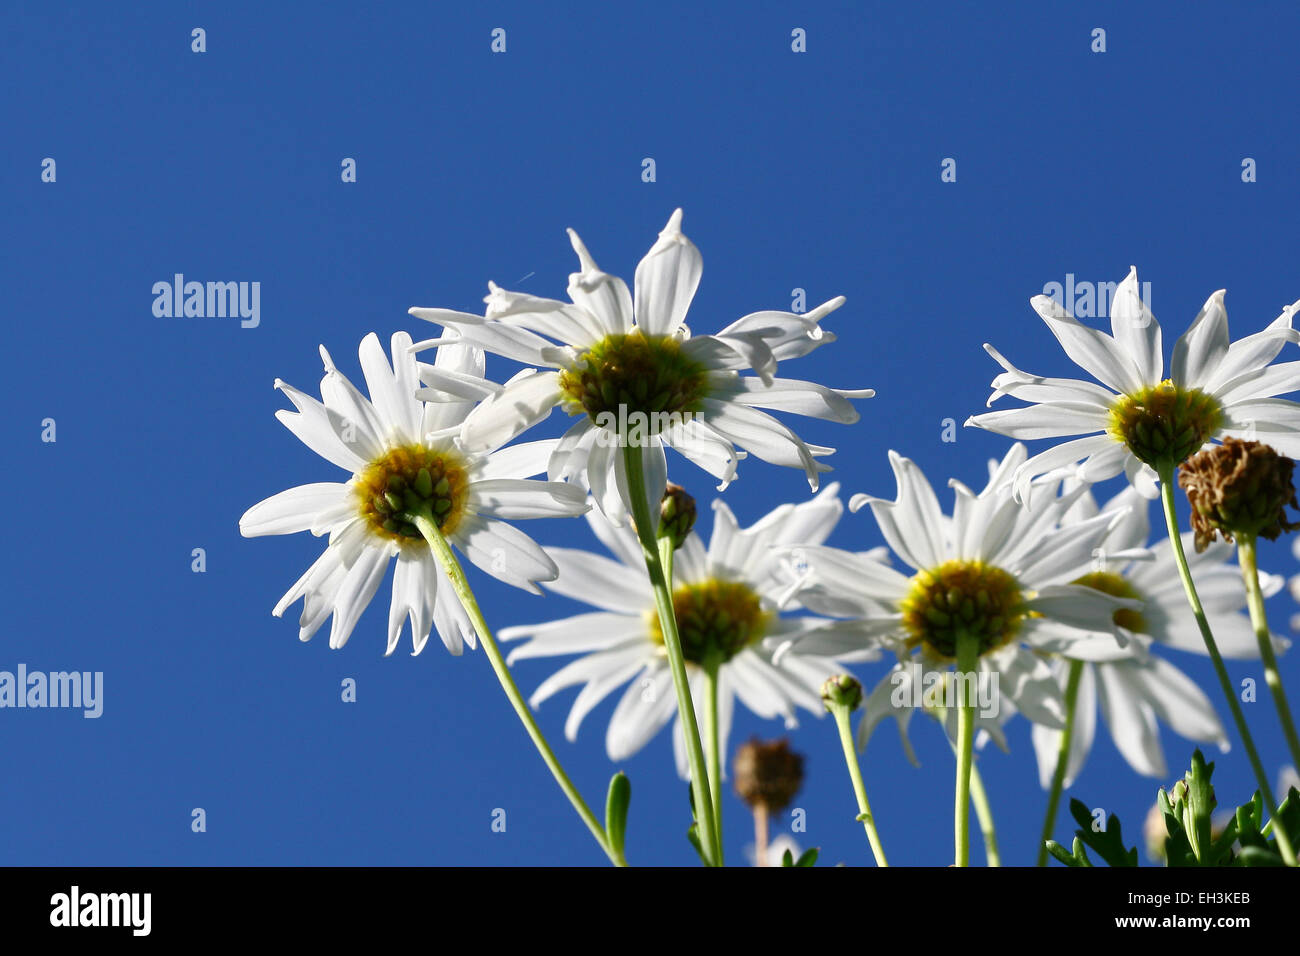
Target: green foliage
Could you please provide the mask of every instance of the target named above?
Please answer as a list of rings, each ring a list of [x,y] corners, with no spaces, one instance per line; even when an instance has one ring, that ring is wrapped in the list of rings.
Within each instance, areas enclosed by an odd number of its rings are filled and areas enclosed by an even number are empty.
[[[790,849],[785,850],[781,863],[782,867],[810,867],[814,866],[819,855],[819,848],[812,848],[803,852],[799,858],[795,860]]]
[[[1087,855],[1085,847],[1090,848],[1110,867],[1134,867],[1138,865],[1138,856],[1136,848],[1126,848],[1123,841],[1121,824],[1117,816],[1113,814],[1108,818],[1104,829],[1096,828],[1092,813],[1086,805],[1077,799],[1071,799],[1070,804],[1071,815],[1079,825],[1073,845],[1073,853],[1067,853],[1061,845],[1049,840],[1047,845],[1049,853],[1067,866],[1080,867],[1089,867],[1093,865]]]
[[[631,793],[630,779],[620,771],[613,776],[609,785],[606,808],[606,832],[611,848],[619,858],[623,858],[626,830],[626,825]]]
[[[1211,780],[1214,768],[1197,748],[1193,755],[1189,771],[1169,789],[1157,792],[1157,803],[1166,828],[1164,847],[1166,865],[1171,867],[1260,866],[1283,866],[1276,839],[1268,836],[1275,826],[1284,826],[1294,845],[1300,842],[1300,792],[1292,788],[1272,821],[1264,825],[1264,803],[1258,791],[1249,802],[1238,807],[1230,820],[1216,833],[1212,814],[1217,803]],[[1081,801],[1071,800],[1070,813],[1079,824],[1071,852],[1055,841],[1046,841],[1048,852],[1062,864],[1072,867],[1092,867],[1086,849],[1092,849],[1108,866],[1137,866],[1137,850],[1124,848],[1119,818],[1111,814],[1103,831],[1094,830],[1091,812]]]

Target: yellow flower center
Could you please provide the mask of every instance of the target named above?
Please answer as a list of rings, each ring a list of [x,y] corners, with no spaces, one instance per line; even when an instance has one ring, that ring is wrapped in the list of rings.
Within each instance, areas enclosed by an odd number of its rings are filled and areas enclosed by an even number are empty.
[[[684,658],[700,666],[709,662],[724,663],[746,648],[759,641],[765,635],[772,614],[762,609],[758,595],[746,584],[716,579],[679,586],[673,593],[673,602]],[[650,611],[648,616],[651,640],[662,645],[663,637],[657,613]]]
[[[1091,588],[1114,597],[1139,600],[1141,596],[1128,580],[1117,574],[1109,572],[1098,571],[1086,574],[1070,583]],[[1115,624],[1135,633],[1145,634],[1149,633],[1148,626],[1140,612],[1128,609],[1119,609],[1114,612],[1113,619]]]
[[[425,543],[423,537],[414,523],[414,513],[428,512],[443,535],[452,533],[463,516],[468,493],[467,464],[459,454],[446,447],[430,447],[414,444],[392,449],[366,466],[355,480],[354,491],[361,516],[368,522],[372,533],[406,546]]]
[[[953,560],[931,569],[918,572],[912,579],[911,587],[900,606],[910,648],[921,644],[929,656],[943,660],[955,660],[959,633],[978,639],[978,653],[982,655],[1006,645],[1014,638],[1026,614],[1021,587],[1012,575],[1000,568],[977,561]]]
[[[579,357],[575,369],[561,372],[560,383],[566,409],[571,415],[584,412],[599,426],[615,429],[631,415],[646,419],[640,427],[652,435],[667,427],[673,415],[682,416],[696,413],[708,392],[706,368],[683,353],[680,340],[671,336],[646,336],[639,329],[627,334],[612,334],[593,345]]]
[[[1115,440],[1125,444],[1138,459],[1156,469],[1163,463],[1180,464],[1196,451],[1219,430],[1223,416],[1222,409],[1217,400],[1199,389],[1177,387],[1168,379],[1133,394],[1120,396],[1110,408],[1108,432]]]

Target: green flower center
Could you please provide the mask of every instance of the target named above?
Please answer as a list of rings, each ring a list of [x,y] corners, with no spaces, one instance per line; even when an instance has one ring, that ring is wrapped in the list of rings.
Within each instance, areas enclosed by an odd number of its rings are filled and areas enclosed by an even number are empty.
[[[1117,574],[1109,572],[1098,571],[1086,574],[1070,583],[1091,588],[1114,597],[1139,600],[1141,596],[1128,580]],[[1115,624],[1135,633],[1145,634],[1149,633],[1148,626],[1140,612],[1128,609],[1119,609],[1114,612],[1113,619]]]
[[[977,561],[953,560],[931,569],[918,572],[912,579],[911,587],[900,606],[904,626],[909,635],[908,646],[922,645],[931,656],[944,660],[955,660],[958,634],[965,634],[977,638],[979,656],[1004,646],[1014,638],[1026,613],[1020,586],[1013,576],[1000,568]]]
[[[1222,422],[1222,408],[1215,398],[1195,388],[1185,389],[1174,385],[1170,379],[1130,395],[1120,396],[1110,408],[1108,432],[1114,439],[1126,445],[1137,458],[1155,469],[1163,463],[1181,464],[1217,432]]]
[[[701,403],[708,395],[707,368],[683,353],[680,340],[671,336],[646,336],[639,329],[627,334],[612,334],[596,343],[580,356],[574,369],[561,372],[560,383],[567,409],[572,415],[583,411],[599,426],[621,431],[629,416],[644,417],[643,427],[654,435],[670,424],[673,416],[687,416],[699,411]]]
[[[703,582],[682,585],[673,592],[673,602],[684,658],[698,665],[703,665],[710,661],[723,663],[764,637],[772,614],[762,609],[758,595],[746,584],[709,578]],[[657,613],[650,612],[650,637],[656,643],[663,645],[663,636]]]
[[[354,488],[360,513],[374,534],[404,544],[424,543],[424,539],[412,519],[413,513],[428,510],[443,535],[452,533],[463,516],[468,492],[467,465],[459,455],[444,447],[432,448],[417,444],[394,448],[368,465],[356,478]]]

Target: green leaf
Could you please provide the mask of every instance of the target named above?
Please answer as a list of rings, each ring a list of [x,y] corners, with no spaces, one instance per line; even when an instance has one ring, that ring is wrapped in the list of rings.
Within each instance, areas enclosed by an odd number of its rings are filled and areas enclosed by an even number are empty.
[[[1238,807],[1235,816],[1235,821],[1238,839],[1243,849],[1248,848],[1254,848],[1269,851],[1269,844],[1260,831],[1260,814],[1262,810],[1262,800],[1258,791],[1251,803]]]
[[[1083,843],[1077,835],[1073,843],[1073,854],[1079,866],[1091,868],[1093,865],[1086,854]]]
[[[608,790],[606,808],[606,834],[612,849],[619,858],[623,858],[627,816],[630,802],[631,790],[630,780],[621,770],[611,778]]]
[[[1181,817],[1167,797],[1163,789],[1159,793],[1164,809],[1163,816],[1166,830],[1165,851],[1166,865],[1170,867],[1179,867],[1196,864],[1196,859],[1182,824]]]
[[[698,824],[692,823],[688,830],[687,835],[688,839],[691,843],[700,859],[706,867],[709,865],[709,860],[705,853],[699,837],[698,828]]]
[[[1284,867],[1284,862],[1280,856],[1267,849],[1256,846],[1249,846],[1243,848],[1234,861],[1235,865],[1246,867]]]
[[[1210,781],[1214,767],[1213,763],[1207,764],[1199,748],[1193,752],[1191,768],[1186,776],[1187,786],[1186,803],[1188,812],[1183,815],[1185,828],[1190,815],[1191,826],[1188,836],[1197,859],[1204,865],[1215,865],[1210,853],[1212,842],[1212,815],[1215,799]]]
[[[1300,845],[1300,791],[1292,787],[1279,807],[1278,812],[1272,822],[1272,826],[1274,830],[1280,825],[1284,826],[1293,846]],[[1270,840],[1270,845],[1276,852],[1276,839]]]
[[[1048,851],[1052,856],[1060,862],[1069,867],[1080,867],[1084,865],[1078,861],[1060,844],[1053,840],[1047,840],[1045,844]]]
[[[817,860],[819,855],[819,848],[811,848],[804,852],[794,864],[795,867],[813,867]]]
[[[1138,853],[1136,847],[1130,849],[1123,846],[1122,827],[1117,815],[1113,814],[1107,819],[1106,829],[1099,831],[1093,829],[1093,815],[1087,806],[1077,799],[1070,799],[1070,812],[1080,827],[1076,832],[1076,849],[1079,840],[1095,852],[1111,867],[1136,867],[1138,863]]]
[[[1226,825],[1218,837],[1214,838],[1210,851],[1211,866],[1225,866],[1230,864],[1233,858],[1233,846],[1238,840],[1239,836],[1237,820],[1234,816]]]
[[[782,859],[782,867],[791,867],[795,865],[792,853],[790,849],[785,849]]]

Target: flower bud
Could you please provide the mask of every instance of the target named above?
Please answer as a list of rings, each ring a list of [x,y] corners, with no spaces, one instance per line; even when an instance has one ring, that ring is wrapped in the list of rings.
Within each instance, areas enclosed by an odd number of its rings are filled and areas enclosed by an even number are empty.
[[[821,698],[828,710],[833,706],[846,706],[851,713],[860,706],[863,695],[863,688],[859,681],[850,674],[840,674],[827,679],[823,684],[821,690]]]
[[[803,780],[803,756],[790,749],[788,740],[784,738],[766,742],[754,738],[737,749],[733,762],[734,787],[738,796],[753,809],[764,808],[770,812],[779,812],[789,805],[799,790]]]
[[[674,550],[681,548],[694,527],[697,515],[695,500],[681,486],[668,482],[661,503],[658,537],[669,537],[673,542]]]
[[[1294,462],[1262,443],[1227,437],[1222,444],[1198,453],[1182,464],[1178,484],[1187,494],[1191,507],[1196,551],[1201,552],[1220,534],[1231,543],[1234,533],[1276,539],[1280,534],[1300,528],[1300,524],[1289,522],[1284,512],[1287,506],[1300,509],[1292,481]]]

